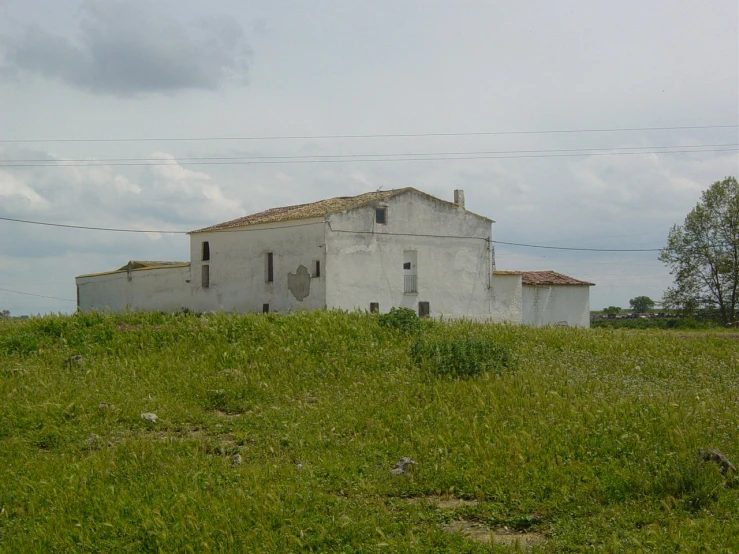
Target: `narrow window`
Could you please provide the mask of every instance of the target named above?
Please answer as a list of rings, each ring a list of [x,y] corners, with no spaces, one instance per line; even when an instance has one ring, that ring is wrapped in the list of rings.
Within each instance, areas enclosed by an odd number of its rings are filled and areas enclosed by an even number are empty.
[[[209,241],[204,241],[202,244],[202,261],[208,261],[210,260],[210,256]]]
[[[202,268],[202,288],[209,288],[209,265],[203,265]]]
[[[430,303],[428,302],[419,302],[418,306],[419,316],[419,317],[423,318],[424,317],[428,317],[430,314]]]
[[[314,260],[313,271],[313,277],[316,278],[320,277],[321,273],[321,271],[320,260]]]
[[[417,258],[417,251],[403,251],[404,260],[403,262],[404,284],[404,293],[409,294],[414,294],[418,292]]]
[[[384,208],[376,208],[375,213],[376,219],[376,223],[379,224],[386,224],[387,222],[387,213],[386,208],[382,207]]]
[[[379,313],[379,303],[377,302],[371,302],[370,305],[370,313]]]
[[[263,307],[262,312],[265,313],[269,313],[269,305],[270,304],[266,303],[262,305],[264,306]]]
[[[266,282],[274,282],[274,259],[272,251],[266,254]]]

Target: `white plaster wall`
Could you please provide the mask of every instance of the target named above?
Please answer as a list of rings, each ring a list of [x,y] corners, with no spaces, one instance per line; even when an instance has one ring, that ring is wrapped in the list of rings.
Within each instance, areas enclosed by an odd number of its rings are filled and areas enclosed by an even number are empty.
[[[326,306],[325,281],[325,224],[322,218],[253,226],[243,229],[215,231],[191,234],[191,260],[190,305],[194,311],[216,311],[261,312],[264,304],[269,304],[270,311],[283,312],[301,309],[322,309]],[[295,273],[300,265],[304,265],[312,276],[313,262],[316,258],[321,261],[321,277],[310,279],[310,294],[299,302],[288,289],[288,273]],[[266,282],[265,257],[267,252],[274,252],[274,282]],[[210,285],[207,289],[201,286],[202,264],[210,265]],[[202,262],[202,241],[208,241],[210,248],[210,261]]]
[[[541,326],[563,322],[567,322],[568,326],[590,327],[589,286],[531,286],[523,285],[523,320],[526,325]]]
[[[187,281],[190,277],[189,267],[169,267],[165,268],[132,270],[130,280],[126,271],[120,272],[75,278],[78,289],[79,306],[80,310],[95,310],[121,312],[127,309],[153,311],[175,311],[188,306],[190,294]]]
[[[522,305],[522,279],[521,275],[493,275],[492,281],[493,287],[493,310],[492,319],[497,322],[510,322],[519,324],[523,322]]]
[[[438,317],[489,319],[492,315],[491,258],[490,252],[491,222],[472,215],[457,206],[435,200],[414,192],[409,192],[380,203],[387,206],[387,225],[375,224],[375,205],[329,216],[326,234],[326,302],[329,308],[368,310],[371,302],[379,302],[381,312],[385,313],[395,306],[409,307],[417,311],[419,301],[429,301],[431,316]],[[404,250],[416,250],[418,294],[404,294]]]

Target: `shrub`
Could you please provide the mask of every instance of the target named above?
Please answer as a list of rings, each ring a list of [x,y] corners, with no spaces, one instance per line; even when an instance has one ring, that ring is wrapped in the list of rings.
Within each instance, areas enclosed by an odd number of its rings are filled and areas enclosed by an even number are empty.
[[[512,365],[512,356],[510,351],[507,347],[485,339],[473,337],[431,338],[422,337],[417,340],[412,347],[411,354],[414,361],[419,367],[426,368],[439,375],[447,375],[455,377],[474,376],[486,371],[492,370],[498,373]]]
[[[390,312],[379,316],[379,324],[382,326],[397,329],[409,334],[418,332],[422,329],[422,324],[415,311],[409,308],[401,307],[392,307]]]

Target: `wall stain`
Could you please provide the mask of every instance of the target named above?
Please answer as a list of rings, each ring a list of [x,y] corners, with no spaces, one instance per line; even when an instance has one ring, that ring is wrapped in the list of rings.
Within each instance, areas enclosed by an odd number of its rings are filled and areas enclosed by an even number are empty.
[[[288,273],[288,281],[287,285],[289,290],[298,301],[301,301],[310,294],[311,277],[307,268],[303,265],[299,265],[295,273]]]

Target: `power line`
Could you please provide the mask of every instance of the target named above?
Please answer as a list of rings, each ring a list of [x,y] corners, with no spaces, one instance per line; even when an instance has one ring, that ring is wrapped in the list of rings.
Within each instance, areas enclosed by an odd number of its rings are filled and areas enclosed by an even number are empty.
[[[195,141],[232,141],[239,140],[243,141],[264,140],[313,140],[336,139],[387,138],[447,137],[468,136],[534,135],[547,134],[594,133],[623,132],[688,130],[734,128],[739,127],[739,125],[703,125],[699,126],[644,127],[622,128],[568,129],[531,131],[450,132],[446,133],[351,134],[339,135],[294,135],[272,136],[243,136],[221,137],[163,137],[105,138],[65,139],[0,139],[0,143],[32,143],[53,142],[57,143],[66,142],[114,142]]]
[[[76,300],[69,299],[43,295],[13,290],[10,289],[0,288],[0,291],[12,293],[29,296],[43,298],[47,299],[51,299],[76,303]]]
[[[174,234],[190,234],[186,231],[174,231],[110,228],[63,224],[16,219],[17,218],[0,217],[0,220],[12,222],[46,226],[76,229],[117,232]],[[497,241],[493,240],[492,243],[513,246],[555,250],[601,252],[658,252],[662,249],[609,249],[566,247],[549,246]],[[489,240],[484,237],[466,237],[462,236],[406,233],[375,233],[371,231],[355,231],[332,229],[333,232],[363,234],[371,234],[397,236],[410,236],[436,238],[449,238]],[[282,228],[293,228],[318,224],[322,222],[306,223],[307,224],[289,225],[259,229],[241,229],[241,231],[257,231]]]
[[[492,243],[513,246],[533,248],[556,250],[577,251],[602,252],[659,252],[663,249],[607,249],[589,248],[567,247],[547,246],[508,242],[498,241],[492,241]]]
[[[299,159],[310,161],[317,159],[367,158],[410,156],[457,156],[503,154],[532,154],[555,153],[580,153],[610,151],[620,151],[678,149],[698,149],[724,147],[737,147],[739,143],[726,143],[722,144],[686,145],[651,146],[593,148],[527,150],[483,151],[439,152],[413,152],[405,153],[361,154],[301,155],[252,155],[231,157],[215,156],[164,158],[149,157],[145,158],[111,158],[79,159],[6,159],[0,160],[0,164],[44,163],[48,164],[87,163],[100,163],[111,164],[117,162],[162,162],[177,163],[193,161],[201,162],[212,161],[233,161],[266,160],[274,159],[283,160]]]
[[[137,162],[101,163],[93,161],[82,163],[46,163],[16,164],[0,163],[0,167],[43,167],[52,168],[75,167],[126,166],[177,166],[200,165],[244,165],[326,163],[375,162],[439,161],[452,160],[505,159],[572,157],[606,156],[653,154],[673,154],[715,152],[738,152],[737,148],[726,148],[728,149],[678,150],[642,151],[634,152],[594,152],[567,154],[528,154],[508,156],[503,155],[463,156],[441,156],[417,157],[334,159],[311,158],[307,156],[303,159],[290,159],[278,160],[260,159],[236,161],[214,161],[180,162],[176,160],[165,162]]]
[[[139,233],[179,234],[187,234],[187,232],[181,231],[148,230],[133,229],[111,228],[87,226],[44,222],[26,220],[4,217],[0,217],[0,220],[21,223],[54,227],[76,229],[116,232]]]

